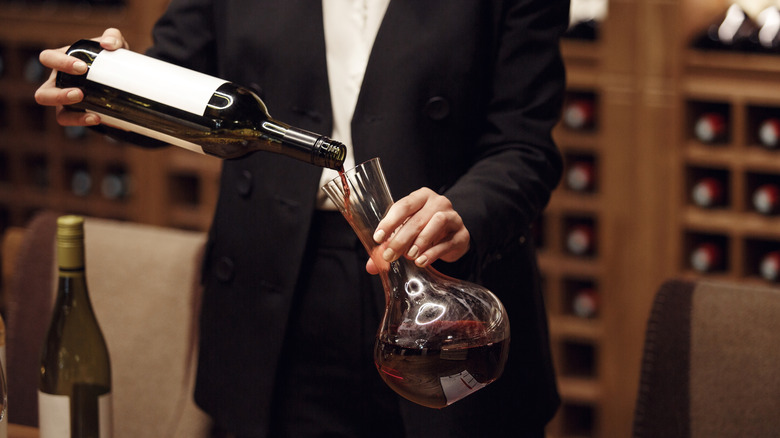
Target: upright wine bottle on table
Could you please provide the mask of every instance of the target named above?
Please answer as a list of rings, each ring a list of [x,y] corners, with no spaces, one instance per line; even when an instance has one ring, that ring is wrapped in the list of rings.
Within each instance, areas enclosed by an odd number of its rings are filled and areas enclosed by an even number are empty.
[[[106,438],[112,435],[111,372],[108,349],[91,304],[86,283],[83,218],[76,216],[62,216],[57,221],[57,257],[59,269],[58,289],[50,327],[42,347],[38,401],[40,438]]]
[[[249,89],[230,82],[123,49],[113,51],[103,50],[97,42],[82,39],[68,48],[68,54],[84,61],[89,67],[87,73],[79,76],[58,72],[56,82],[59,88],[78,87],[84,92],[84,99],[71,107],[99,114],[103,124],[149,137],[194,151],[225,159],[236,158],[258,150],[281,154],[322,167],[340,169],[347,154],[345,146],[324,136],[295,127],[271,118],[263,101]]]

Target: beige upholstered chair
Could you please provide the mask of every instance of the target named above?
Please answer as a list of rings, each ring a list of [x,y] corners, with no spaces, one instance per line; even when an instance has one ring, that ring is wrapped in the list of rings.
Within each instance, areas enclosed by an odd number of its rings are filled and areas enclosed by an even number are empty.
[[[85,224],[88,285],[94,307],[108,344],[112,365],[114,428],[116,438],[158,437],[206,437],[210,430],[209,418],[195,406],[191,395],[196,364],[197,318],[199,307],[199,271],[206,234],[87,217]],[[7,308],[7,348],[9,383],[9,418],[12,423],[37,425],[37,401],[38,356],[44,334],[47,330],[56,284],[54,257],[55,213],[47,212],[36,216],[26,228],[14,260],[4,260],[14,267],[5,289]]]
[[[716,438],[727,437],[774,438],[780,436],[780,289],[721,282],[693,282],[675,280],[664,283],[657,293],[648,323],[633,433],[635,438]]]

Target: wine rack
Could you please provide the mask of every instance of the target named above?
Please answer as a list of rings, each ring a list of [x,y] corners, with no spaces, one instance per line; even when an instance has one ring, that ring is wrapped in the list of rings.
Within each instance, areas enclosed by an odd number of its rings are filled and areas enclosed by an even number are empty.
[[[553,133],[564,158],[564,180],[555,193],[536,231],[543,244],[539,252],[550,323],[551,338],[562,406],[547,431],[550,438],[630,436],[645,326],[654,293],[665,277],[675,274],[664,263],[670,250],[668,216],[674,212],[668,194],[680,182],[667,176],[675,165],[673,129],[680,112],[676,102],[676,44],[679,38],[673,29],[677,22],[681,4],[662,0],[609,0],[608,13],[592,39],[565,39],[562,47],[568,75],[567,94],[563,120]],[[566,117],[569,104],[593,110],[586,124],[571,123]],[[591,242],[586,251],[573,250],[569,244],[573,231],[583,232]]]
[[[50,73],[37,61],[41,49],[65,46],[80,38],[100,35],[108,27],[120,28],[134,50],[141,51],[150,44],[150,29],[168,3],[164,0],[113,0],[109,1],[3,2],[0,11],[0,232],[10,226],[21,226],[39,209],[52,209],[94,216],[200,230],[208,228],[216,199],[220,161],[171,148],[163,150],[147,150],[113,141],[89,129],[76,127],[63,128],[56,123],[53,109],[39,106],[34,100],[34,92]]]
[[[601,401],[604,323],[602,319],[601,298],[608,299],[602,276],[605,261],[602,246],[604,229],[602,209],[604,200],[603,169],[604,132],[603,101],[597,76],[601,68],[601,39],[565,38],[562,48],[566,57],[569,80],[561,121],[554,134],[564,159],[564,177],[538,225],[539,254],[550,321],[552,350],[563,404],[547,431],[552,437],[596,436],[603,413]],[[592,308],[585,315],[576,305],[583,293],[590,294]]]
[[[675,262],[680,273],[695,278],[722,278],[735,281],[774,283],[773,276],[768,279],[761,273],[762,261],[772,252],[780,248],[780,219],[775,208],[777,184],[780,179],[780,154],[777,148],[775,123],[780,111],[780,94],[777,90],[777,74],[780,70],[780,56],[736,51],[709,51],[686,47],[681,58],[680,105],[685,114],[682,120],[678,153],[680,187],[689,187],[696,178],[708,175],[724,187],[725,195],[722,203],[716,208],[704,208],[681,193],[677,194],[680,212],[677,227],[681,238],[675,252]],[[718,114],[725,122],[725,133],[717,143],[706,142],[696,135],[696,121],[707,113]],[[718,262],[712,269],[697,269],[692,263],[691,254],[703,244],[711,244],[720,254]],[[704,7],[710,20],[729,5],[725,2],[716,2],[708,8],[697,4],[686,4],[686,10],[692,16],[700,16]],[[763,207],[757,207],[755,196],[763,192]],[[696,29],[688,29],[687,37],[694,35]]]

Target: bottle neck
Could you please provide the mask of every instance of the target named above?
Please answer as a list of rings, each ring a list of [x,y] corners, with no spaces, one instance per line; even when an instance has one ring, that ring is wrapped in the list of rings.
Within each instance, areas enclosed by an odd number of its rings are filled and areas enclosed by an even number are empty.
[[[89,304],[89,300],[86,286],[85,259],[83,240],[74,242],[70,241],[62,241],[58,242],[57,252],[59,284],[58,293],[58,300],[60,300],[60,305],[76,305],[83,302]]]

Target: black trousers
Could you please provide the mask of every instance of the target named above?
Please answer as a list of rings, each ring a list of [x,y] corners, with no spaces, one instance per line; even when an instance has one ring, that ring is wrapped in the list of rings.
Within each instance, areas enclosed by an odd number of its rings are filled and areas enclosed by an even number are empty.
[[[344,218],[338,212],[316,212],[312,226],[303,270],[297,286],[275,392],[272,425],[272,437],[402,437],[397,396],[381,380],[373,364],[373,348],[375,336],[383,313],[384,299],[376,279],[364,271],[368,255]]]

